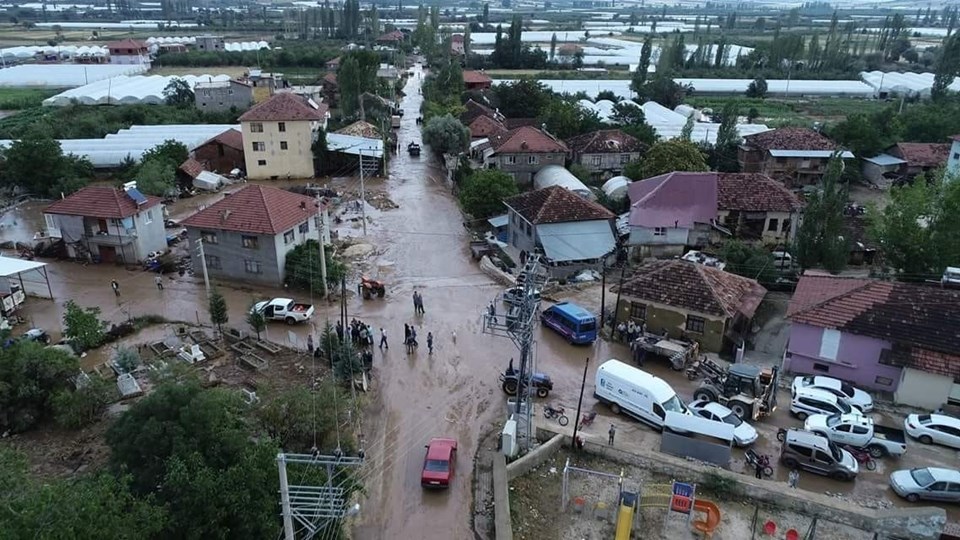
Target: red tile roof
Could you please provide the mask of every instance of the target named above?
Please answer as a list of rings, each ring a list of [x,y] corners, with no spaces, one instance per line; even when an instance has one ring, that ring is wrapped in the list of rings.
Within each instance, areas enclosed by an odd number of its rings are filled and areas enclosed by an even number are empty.
[[[508,134],[508,130],[499,122],[488,116],[481,115],[472,121],[468,126],[472,138],[494,138],[498,137],[502,138]]]
[[[200,211],[181,222],[182,226],[212,230],[222,230],[263,235],[274,235],[283,233],[318,213],[315,199],[273,187],[256,184],[248,184],[239,190],[227,195],[221,200]]]
[[[566,222],[615,219],[615,215],[601,205],[583,198],[559,186],[552,186],[542,189],[528,192],[508,198],[504,203],[531,223],[535,224],[561,223]]]
[[[399,30],[395,30],[384,34],[378,37],[376,41],[381,42],[395,42],[404,40],[404,35],[402,31]]]
[[[803,204],[798,197],[781,183],[762,173],[719,173],[717,178],[718,184],[718,210],[732,210],[752,212],[790,212],[801,208]]]
[[[733,274],[711,267],[683,260],[660,260],[643,264],[623,285],[621,292],[623,296],[674,307],[690,312],[723,317],[733,317],[740,314],[748,318],[752,317],[767,291],[755,280]]]
[[[931,286],[899,282],[844,278],[809,273],[802,276],[787,311],[787,315],[792,321],[822,328],[828,328],[888,341],[908,349],[914,347],[955,355],[960,353],[960,332],[957,332],[956,321],[960,320],[960,291]]]
[[[230,148],[243,151],[243,143],[242,134],[240,131],[231,128],[197,146],[205,146],[211,143],[218,143]]]
[[[455,34],[451,36],[451,41],[454,42],[463,42],[465,37],[461,34]]]
[[[472,99],[468,99],[468,101],[464,104],[465,110],[460,116],[461,123],[468,125],[480,116],[488,116],[496,120],[502,119],[502,116],[493,109],[486,105],[477,102]]]
[[[132,216],[144,210],[158,205],[163,201],[158,197],[146,196],[147,202],[139,207],[123,190],[107,186],[87,186],[68,196],[53,203],[44,209],[44,213],[108,219],[106,218],[120,219]]]
[[[375,139],[381,139],[381,135],[379,129],[369,122],[359,120],[335,131],[335,133],[361,137]]]
[[[528,126],[537,128],[540,125],[536,118],[529,117],[531,118],[505,118],[503,122],[507,129],[515,129],[521,127]]]
[[[206,170],[203,164],[192,158],[189,158],[179,165],[178,169],[189,176],[191,178],[195,180],[200,173]]]
[[[109,50],[122,49],[120,50],[129,49],[148,49],[147,43],[129,38],[126,38],[121,40],[108,43],[105,47]]]
[[[523,126],[510,131],[505,135],[490,142],[497,153],[566,153],[568,149],[565,144],[539,129],[527,126]]]
[[[766,151],[771,150],[798,150],[819,151],[836,150],[839,146],[827,137],[809,128],[787,127],[746,136],[744,140],[746,144]]]
[[[570,149],[578,154],[615,153],[632,153],[636,152],[645,153],[649,146],[619,129],[600,130],[566,139],[566,144]]]
[[[463,79],[465,84],[492,84],[492,79],[484,73],[478,71],[472,70],[463,70]]]
[[[327,84],[334,87],[338,86],[337,76],[336,73],[328,73],[323,76],[323,81]]]
[[[256,105],[239,117],[240,122],[261,121],[323,121],[326,117],[328,106],[322,103],[316,108],[309,104],[307,99],[292,93],[277,93],[265,101]]]
[[[933,168],[945,165],[948,159],[951,147],[951,144],[943,143],[911,143],[903,142],[897,144],[890,148],[888,152],[907,161],[908,165],[925,168]]]

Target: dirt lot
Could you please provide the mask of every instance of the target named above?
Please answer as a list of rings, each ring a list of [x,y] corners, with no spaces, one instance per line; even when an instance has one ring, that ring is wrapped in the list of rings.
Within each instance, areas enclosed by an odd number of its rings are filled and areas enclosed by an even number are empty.
[[[581,507],[571,501],[567,510],[560,509],[564,466],[569,457],[572,466],[613,475],[623,475],[623,491],[641,491],[641,510],[634,523],[634,536],[639,538],[676,540],[697,537],[684,514],[668,514],[666,507],[671,479],[644,469],[624,466],[592,456],[575,456],[568,452],[562,451],[535,470],[511,483],[510,503],[515,537],[519,539],[552,538],[562,540],[608,539],[614,536],[616,514],[616,500],[619,489],[617,479],[571,471],[568,477],[570,501],[581,498],[583,503]],[[763,536],[762,528],[769,520],[777,525],[777,537],[793,527],[802,537],[813,523],[810,519],[794,513],[756,506],[739,501],[729,495],[701,485],[697,487],[697,498],[714,501],[721,510],[721,522],[713,537],[718,540],[740,540],[752,537],[755,517],[757,537]],[[816,526],[817,537],[839,540],[865,540],[873,537],[871,532],[861,531],[844,526],[820,521]]]

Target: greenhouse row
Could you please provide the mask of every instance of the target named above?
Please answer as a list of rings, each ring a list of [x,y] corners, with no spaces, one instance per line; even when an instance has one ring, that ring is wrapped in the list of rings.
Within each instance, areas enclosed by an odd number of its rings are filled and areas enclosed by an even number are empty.
[[[149,65],[125,64],[50,64],[44,65],[26,64],[0,69],[0,87],[35,87],[66,88],[82,86],[115,77],[142,73],[148,69]]]
[[[79,46],[67,45],[65,46],[19,46],[0,49],[0,55],[5,59],[28,59],[40,54],[47,56],[55,56],[65,59],[76,57],[91,56],[100,57],[109,55],[106,47],[96,46]]]
[[[924,98],[930,97],[935,75],[931,73],[919,73],[907,72],[903,73],[891,72],[873,71],[869,72],[861,72],[860,76],[865,83],[872,87],[878,96],[887,97],[882,94],[912,97],[916,96]],[[960,91],[960,78],[955,78],[949,89],[953,91]]]
[[[230,80],[229,75],[208,75],[162,76],[154,75],[152,76],[122,76],[100,81],[69,90],[56,95],[43,101],[43,106],[66,106],[75,103],[90,105],[164,104],[165,100],[163,91],[173,79],[184,79],[192,89],[197,82],[222,82]]]
[[[768,95],[835,97],[849,97],[870,98],[874,96],[874,88],[861,81],[845,80],[768,80]],[[602,91],[607,90],[624,99],[631,99],[634,93],[630,89],[630,80],[622,79],[608,80],[538,80],[555,92],[575,94],[583,92],[593,99]],[[745,93],[752,79],[704,79],[676,78],[675,82],[692,85],[696,95],[732,95]],[[512,83],[511,79],[494,80],[494,84]]]
[[[196,125],[165,125],[145,126],[135,125],[100,139],[68,139],[59,141],[64,154],[72,154],[89,159],[95,168],[102,169],[119,167],[129,158],[139,162],[145,152],[168,140],[175,140],[185,145],[191,150],[206,141],[230,129],[241,129],[236,125],[217,125],[200,124]],[[9,140],[0,140],[0,147],[7,147],[13,142]]]

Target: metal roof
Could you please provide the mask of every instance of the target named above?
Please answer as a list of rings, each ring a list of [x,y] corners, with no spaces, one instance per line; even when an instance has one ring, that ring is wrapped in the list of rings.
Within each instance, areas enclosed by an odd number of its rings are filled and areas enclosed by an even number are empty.
[[[776,150],[773,149],[768,151],[772,157],[787,157],[810,158],[831,158],[835,152],[827,150],[784,150],[780,149]],[[849,159],[855,157],[851,151],[842,151],[840,156],[845,159]]]
[[[537,233],[547,258],[557,262],[599,259],[614,251],[616,244],[615,238],[609,221],[605,220],[588,221],[542,224],[537,226]]]
[[[486,221],[493,227],[498,228],[506,226],[508,223],[508,214],[503,214],[503,215],[492,217]]]
[[[0,256],[0,276],[9,277],[25,272],[42,268],[47,265],[45,263],[32,261],[16,258]]]
[[[379,139],[373,139],[335,133],[327,133],[326,136],[328,150],[347,154],[381,158],[383,155],[383,141]]]
[[[864,158],[864,162],[865,161],[872,163],[879,166],[890,166],[903,164],[908,162],[904,160],[888,154],[880,154],[870,158]]]

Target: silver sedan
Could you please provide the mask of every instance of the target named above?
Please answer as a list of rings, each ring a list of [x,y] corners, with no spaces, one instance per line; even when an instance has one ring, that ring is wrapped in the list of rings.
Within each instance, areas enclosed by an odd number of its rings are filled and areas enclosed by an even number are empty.
[[[950,469],[931,467],[895,471],[890,476],[890,486],[898,495],[913,503],[922,499],[926,500],[950,502],[960,502],[960,471]]]

